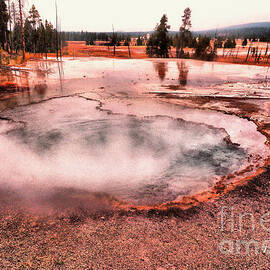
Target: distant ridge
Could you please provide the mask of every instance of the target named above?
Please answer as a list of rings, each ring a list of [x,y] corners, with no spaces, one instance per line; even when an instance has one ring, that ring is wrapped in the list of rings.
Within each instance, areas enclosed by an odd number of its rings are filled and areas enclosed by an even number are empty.
[[[245,38],[258,39],[270,42],[270,22],[257,22],[253,23],[249,23],[229,26],[215,29],[211,29],[198,31],[192,31],[193,35],[197,36],[202,35],[213,37],[218,36],[222,37],[226,37],[230,36],[236,38]],[[151,34],[155,31],[153,30],[149,31],[117,31],[118,34],[123,34],[128,35],[131,37],[145,36],[147,34]],[[86,40],[81,38],[81,32],[72,32],[64,31],[68,37],[69,35],[73,37],[77,34],[77,39],[67,38],[67,40]],[[178,31],[169,31],[170,35],[172,36],[178,33]],[[112,32],[96,32],[99,33],[103,33],[108,35],[112,35]]]
[[[225,27],[214,29],[203,30],[199,31],[195,31],[195,32],[199,32],[220,31],[224,31],[235,30],[251,28],[270,28],[270,22],[257,22],[253,23],[249,23],[237,25],[233,25],[231,26]]]
[[[219,36],[232,35],[238,37],[243,37],[251,35],[256,36],[265,35],[265,34],[270,32],[270,22],[257,22],[253,23],[249,23],[237,25],[233,25],[231,26],[214,29],[205,30],[197,31],[193,31],[194,34],[199,35],[206,35],[213,36],[216,34]]]
[[[253,23],[250,23],[235,25],[224,27],[212,29],[203,30],[195,31],[191,31],[194,33],[210,33],[208,32],[215,33],[216,31],[219,32],[228,32],[236,30],[244,30],[258,28],[270,28],[270,22],[257,22]],[[155,32],[152,30],[150,31],[141,31],[135,32],[137,31],[131,32],[129,32],[121,31],[117,33],[124,33],[142,35],[146,35],[144,34]],[[175,34],[173,33],[178,33],[178,31],[170,31],[170,33]]]

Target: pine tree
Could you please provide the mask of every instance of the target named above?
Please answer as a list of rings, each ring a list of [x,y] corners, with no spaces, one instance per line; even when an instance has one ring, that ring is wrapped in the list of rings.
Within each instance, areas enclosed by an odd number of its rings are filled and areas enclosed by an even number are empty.
[[[236,44],[235,39],[228,38],[224,44],[224,48],[235,48],[236,46]]]
[[[34,52],[35,53],[37,52],[37,48],[39,41],[39,34],[38,28],[40,27],[41,21],[40,16],[38,11],[33,4],[29,12],[29,17],[28,15],[27,19],[30,24],[32,29],[31,30],[30,36],[28,37],[28,41],[25,37],[26,41],[26,42],[30,42],[32,43],[32,47],[30,51]],[[31,29],[28,26],[29,30]],[[27,51],[27,47],[26,45],[26,49]]]
[[[242,46],[245,47],[246,47],[248,43],[247,38],[245,38],[242,43]]]
[[[179,36],[177,36],[176,45],[176,49],[177,57],[185,57],[184,51],[184,47],[189,45],[192,41],[192,35],[190,31],[191,27],[192,27],[191,20],[191,10],[190,8],[186,8],[184,11],[184,15],[182,17],[182,24],[179,30]]]
[[[137,46],[142,46],[143,44],[141,37],[139,36],[137,39]]]
[[[182,30],[186,31],[190,31],[191,27],[192,27],[191,18],[191,10],[190,8],[186,8],[184,11],[184,15],[182,17],[182,25],[180,29],[180,31]]]
[[[38,53],[45,53],[45,54],[47,53],[46,46],[46,34],[44,24],[41,22],[37,30],[38,40],[36,49]]]
[[[152,57],[153,56],[164,58],[169,58],[169,53],[171,41],[168,33],[168,29],[170,29],[170,26],[168,24],[168,19],[166,15],[164,14],[161,19],[159,24],[155,29],[155,31],[151,36],[147,44],[146,52],[148,56]]]
[[[8,29],[8,23],[9,17],[6,4],[4,0],[0,0],[0,44],[3,49],[7,49],[7,45]]]
[[[18,51],[22,49],[21,44],[22,44],[21,37],[22,36],[21,33],[21,26],[19,21],[17,21],[14,26],[13,33],[13,45],[17,55]]]
[[[24,32],[25,44],[25,48],[26,52],[32,52],[34,49],[34,45],[32,41],[33,32],[34,30],[31,23],[30,22],[28,18],[25,20],[24,27]]]
[[[17,22],[18,14],[18,13],[14,2],[12,2],[11,5],[11,14],[13,25],[14,28],[16,23]]]
[[[41,22],[40,15],[38,11],[35,7],[36,6],[32,5],[31,10],[30,8],[28,19],[34,29],[38,29],[37,28],[40,24]]]
[[[19,16],[21,31],[20,30],[21,36],[21,45],[23,60],[25,60],[25,43],[23,25],[24,25],[23,16],[23,9],[22,0],[18,0],[19,8]]]
[[[195,48],[195,57],[202,60],[211,60],[211,57],[214,56],[210,48],[210,38],[205,36],[199,36],[198,41]]]
[[[46,44],[46,52],[50,52],[52,53],[56,51],[56,30],[54,29],[52,24],[46,20],[45,22],[45,26]]]

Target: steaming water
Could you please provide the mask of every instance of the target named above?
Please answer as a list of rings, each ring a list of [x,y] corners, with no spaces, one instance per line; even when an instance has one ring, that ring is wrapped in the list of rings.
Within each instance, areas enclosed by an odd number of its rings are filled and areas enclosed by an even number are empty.
[[[226,69],[226,65],[212,64],[191,61],[184,63],[140,60],[132,61],[94,59],[87,60],[64,61],[64,73],[56,71],[57,63],[50,63],[48,72],[26,73],[24,78],[29,85],[29,90],[7,98],[0,102],[1,117],[13,120],[0,122],[0,184],[18,190],[26,196],[33,192],[38,195],[55,187],[73,187],[95,192],[104,192],[134,204],[156,204],[174,200],[182,196],[196,193],[214,185],[221,177],[246,167],[252,154],[266,156],[268,150],[264,144],[265,138],[256,131],[256,126],[252,123],[236,117],[210,111],[193,110],[159,103],[144,92],[166,87],[175,84],[193,91],[205,91],[205,87],[210,91],[216,91],[214,85],[225,85],[228,80],[245,83],[249,80],[253,82],[262,78],[256,75],[257,70],[253,71],[247,67],[240,75],[238,66],[234,66],[231,73]],[[119,114],[102,111],[100,103],[89,98],[101,100],[105,108]],[[232,141],[240,146],[228,142],[228,134]]]
[[[55,186],[62,186],[82,188],[95,192],[105,192],[118,198],[137,204],[152,204],[170,201],[181,195],[187,195],[211,186],[215,176],[225,175],[238,169],[242,161],[247,155],[245,150],[228,143],[225,139],[228,135],[225,130],[211,127],[207,125],[172,119],[168,117],[143,117],[111,115],[96,110],[97,103],[77,97],[53,100],[40,104],[18,108],[4,114],[26,124],[6,124],[2,131],[0,138],[0,170],[2,174],[1,178],[10,186],[40,185],[47,188]]]

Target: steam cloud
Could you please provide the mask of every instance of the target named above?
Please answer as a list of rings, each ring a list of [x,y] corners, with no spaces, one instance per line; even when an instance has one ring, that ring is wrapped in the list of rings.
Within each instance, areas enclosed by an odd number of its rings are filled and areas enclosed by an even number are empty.
[[[214,177],[229,173],[238,169],[246,154],[243,149],[230,145],[223,140],[227,135],[225,130],[217,129],[201,124],[171,119],[167,117],[146,117],[142,118],[110,115],[96,110],[96,103],[77,98],[64,98],[21,108],[6,112],[5,116],[13,119],[16,123],[2,121],[0,132],[0,182],[2,186],[6,186],[20,192],[25,197],[35,197],[48,192],[56,187],[74,188],[86,190],[93,192],[104,192],[137,204],[153,204],[175,199],[180,195],[186,195],[207,187],[213,184]]]

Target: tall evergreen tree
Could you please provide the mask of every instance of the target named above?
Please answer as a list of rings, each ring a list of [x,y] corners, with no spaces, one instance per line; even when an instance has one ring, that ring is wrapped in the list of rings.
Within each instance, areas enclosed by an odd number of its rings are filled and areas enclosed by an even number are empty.
[[[23,18],[23,9],[22,0],[18,0],[19,8],[19,15],[21,30],[21,46],[22,50],[23,60],[25,60],[25,45],[24,32],[23,27],[24,23]]]
[[[32,38],[34,30],[31,23],[30,22],[28,18],[25,21],[24,26],[24,30],[25,46],[25,50],[28,52],[32,52],[34,50],[34,46]]]
[[[182,17],[182,24],[179,30],[179,35],[177,36],[176,45],[176,49],[177,57],[184,57],[184,47],[186,46],[190,46],[190,45],[192,42],[192,35],[190,31],[191,27],[192,27],[191,18],[191,10],[190,8],[186,8],[184,11],[184,15]]]
[[[151,35],[149,40],[147,44],[146,52],[148,56],[152,57],[154,56],[164,58],[169,58],[169,53],[171,41],[169,36],[168,31],[171,28],[168,24],[168,20],[167,15],[164,14],[161,19],[160,22],[155,29],[155,32]]]
[[[41,21],[39,28],[38,26],[37,32],[38,40],[36,50],[39,53],[47,53],[46,42],[46,33],[44,24]]]
[[[13,26],[13,30],[14,28],[19,16],[18,17],[18,12],[16,8],[16,6],[14,2],[12,2],[11,5],[11,17]]]
[[[38,49],[37,46],[38,46],[39,40],[41,37],[39,36],[40,32],[38,29],[40,27],[41,21],[40,16],[38,11],[35,7],[33,4],[30,10],[28,18],[27,19],[31,25],[32,31],[31,29],[31,34],[29,38],[29,42],[33,43],[32,44],[31,52],[32,50],[35,54],[36,53]]]
[[[35,7],[36,6],[32,5],[31,10],[30,8],[28,19],[34,29],[38,29],[37,28],[40,24],[41,22],[40,15],[38,11]]]
[[[13,45],[16,53],[17,55],[18,51],[22,49],[21,44],[22,44],[21,37],[21,26],[19,21],[17,21],[14,26],[13,33]]]
[[[10,54],[13,55],[13,49],[12,34],[12,19],[11,4],[10,0],[6,1],[8,2],[8,14],[9,18],[8,27],[9,28],[8,33],[9,31],[8,39],[8,43],[10,51]]]
[[[55,52],[56,48],[56,33],[55,29],[54,29],[52,24],[46,20],[45,23],[45,28],[46,44],[46,52]]]
[[[7,49],[7,45],[8,29],[8,23],[9,17],[6,4],[4,0],[0,0],[0,44],[3,49]]]
[[[139,46],[142,46],[143,44],[143,42],[140,36],[138,36],[137,40],[137,44],[135,45]]]

